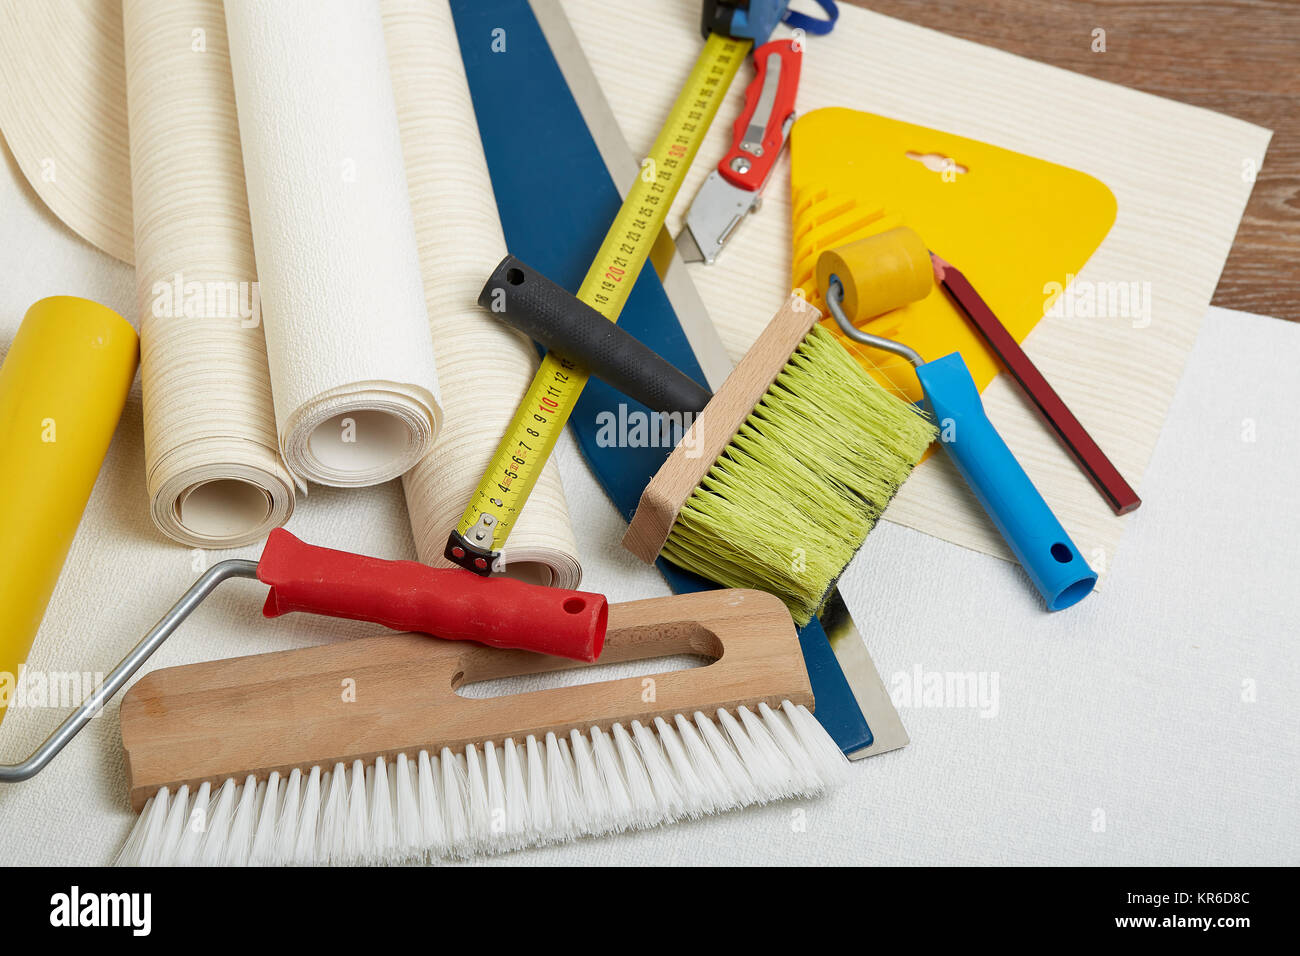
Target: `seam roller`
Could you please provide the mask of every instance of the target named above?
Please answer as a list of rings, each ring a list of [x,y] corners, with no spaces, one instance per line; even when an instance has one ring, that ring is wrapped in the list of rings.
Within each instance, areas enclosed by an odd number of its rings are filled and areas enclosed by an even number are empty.
[[[1079,602],[1091,592],[1098,578],[986,415],[979,392],[959,352],[929,362],[905,343],[858,330],[854,324],[923,298],[933,288],[936,267],[919,235],[904,226],[822,253],[817,266],[818,282],[832,314],[843,333],[855,342],[898,355],[912,364],[924,393],[924,404],[938,423],[942,445],[1045,600],[1048,610],[1061,610]]]

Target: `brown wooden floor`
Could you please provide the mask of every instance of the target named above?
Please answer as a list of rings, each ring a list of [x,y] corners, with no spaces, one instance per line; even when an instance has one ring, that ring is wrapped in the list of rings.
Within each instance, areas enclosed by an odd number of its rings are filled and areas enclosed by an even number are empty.
[[[1074,71],[1229,114],[1274,130],[1274,135],[1213,300],[1218,305],[1300,321],[1300,103],[1300,0],[949,0],[847,0],[859,6]],[[1099,27],[1105,30],[1106,52],[1092,52],[1092,31]]]

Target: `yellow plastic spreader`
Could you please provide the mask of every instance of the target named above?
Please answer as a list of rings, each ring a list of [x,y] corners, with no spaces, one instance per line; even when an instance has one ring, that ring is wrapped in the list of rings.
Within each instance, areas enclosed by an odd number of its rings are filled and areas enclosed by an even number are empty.
[[[979,291],[1018,342],[1027,336],[1071,277],[1077,274],[1107,234],[1116,217],[1116,200],[1105,184],[1082,172],[956,135],[841,107],[808,112],[795,123],[790,138],[793,234],[793,284],[825,315],[829,314],[817,285],[816,266],[821,253],[905,224],[924,237],[929,249],[953,263],[978,283]],[[997,372],[996,360],[940,289],[919,300],[872,320],[871,332],[906,342],[926,357],[959,351],[981,391]],[[914,402],[922,398],[914,373],[904,359],[866,350],[840,339],[882,385]],[[839,334],[832,320],[824,326]]]

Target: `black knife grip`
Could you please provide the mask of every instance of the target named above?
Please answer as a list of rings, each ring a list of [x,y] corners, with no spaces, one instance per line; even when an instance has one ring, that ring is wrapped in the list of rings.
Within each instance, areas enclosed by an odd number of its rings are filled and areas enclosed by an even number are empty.
[[[711,397],[710,392],[613,322],[513,256],[507,255],[490,275],[478,299],[479,304],[498,319],[529,336],[539,344],[584,366],[590,373],[656,412],[701,412]]]

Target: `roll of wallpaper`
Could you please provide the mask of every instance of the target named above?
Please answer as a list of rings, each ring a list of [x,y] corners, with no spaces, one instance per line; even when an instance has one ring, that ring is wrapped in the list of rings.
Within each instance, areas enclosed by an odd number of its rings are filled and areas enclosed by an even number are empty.
[[[225,7],[237,111],[279,442],[286,465],[299,478],[337,486],[369,486],[402,475],[429,453],[442,421],[438,384],[378,0],[229,0]]]
[[[86,299],[65,296],[42,299],[29,309],[0,368],[0,527],[4,545],[0,550],[0,719],[16,686],[17,673],[27,657],[112,438],[135,375],[139,343],[133,327],[114,311]]]
[[[424,287],[446,406],[446,423],[432,453],[404,477],[404,487],[418,554],[424,563],[446,565],[443,549],[535,371],[538,356],[529,343],[485,314],[475,303],[483,281],[506,251],[451,16],[446,0],[383,0],[383,21],[423,271]],[[565,588],[576,587],[582,574],[558,471],[553,460],[547,464],[512,533],[506,555],[506,572],[512,576]]]
[[[195,547],[230,548],[255,542],[286,521],[294,508],[294,484],[280,457],[259,300],[224,16],[220,0],[123,0],[138,308],[140,319],[147,485],[154,522],[169,537]]]

